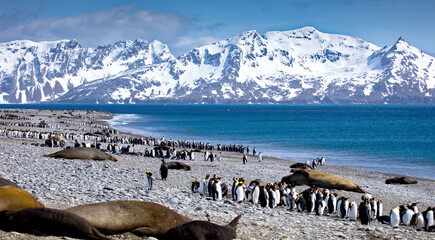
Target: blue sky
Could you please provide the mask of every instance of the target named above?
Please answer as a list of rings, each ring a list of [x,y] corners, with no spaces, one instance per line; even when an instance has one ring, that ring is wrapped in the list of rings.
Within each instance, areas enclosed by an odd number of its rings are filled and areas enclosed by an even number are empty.
[[[149,41],[157,39],[168,45],[176,56],[195,47],[228,38],[248,30],[256,30],[261,34],[270,31],[287,31],[310,25],[322,32],[355,36],[380,46],[392,45],[401,36],[411,44],[426,52],[435,53],[435,0],[314,0],[310,1],[298,0],[244,0],[220,1],[142,0],[76,0],[72,1],[56,0],[0,0],[0,42],[25,39],[36,41],[67,39],[77,39],[83,47],[95,47],[100,44],[109,44],[122,40],[145,39]]]

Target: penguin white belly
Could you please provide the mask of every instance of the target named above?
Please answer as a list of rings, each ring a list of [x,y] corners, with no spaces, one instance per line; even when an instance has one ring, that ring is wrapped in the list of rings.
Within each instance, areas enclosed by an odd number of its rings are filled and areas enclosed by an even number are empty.
[[[220,184],[217,184],[216,188],[217,188],[216,192],[217,190],[217,199],[218,201],[222,200],[222,189]]]
[[[396,209],[391,210],[390,215],[390,226],[394,228],[399,226],[400,222],[400,213],[398,208],[394,208]]]
[[[324,211],[326,207],[326,205],[327,205],[325,200],[321,200],[323,201],[320,201],[318,208],[319,215],[323,215]]]
[[[200,184],[200,194],[201,196],[205,194],[205,192],[206,186],[205,188],[206,184],[205,181],[201,181]]]
[[[253,204],[257,204],[258,203],[259,195],[259,191],[260,193],[259,188],[260,187],[256,186],[253,192],[252,196],[252,200]]]
[[[433,210],[431,210],[426,213],[426,217],[427,221],[426,226],[429,227],[434,225],[434,215]]]
[[[423,215],[420,213],[419,213],[416,220],[415,229],[418,230],[419,230],[425,227],[425,221]]]
[[[407,209],[403,215],[402,217],[402,221],[403,225],[407,226],[411,225],[411,221],[412,217],[414,214],[413,210]]]
[[[377,212],[378,216],[382,216],[383,214],[383,204],[382,203],[378,201],[378,214]]]
[[[235,195],[236,193],[236,201],[239,203],[243,201],[244,199],[245,194],[244,191],[243,187],[237,187],[236,191]]]
[[[350,204],[351,208],[350,206],[348,215],[350,220],[352,221],[356,221],[357,219],[357,206],[355,202],[353,202]]]

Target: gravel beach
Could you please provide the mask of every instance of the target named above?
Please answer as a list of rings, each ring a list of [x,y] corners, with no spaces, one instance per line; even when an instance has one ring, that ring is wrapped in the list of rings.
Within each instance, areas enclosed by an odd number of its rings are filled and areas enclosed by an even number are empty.
[[[27,131],[77,134],[103,132],[110,128],[104,124],[104,120],[113,117],[109,113],[86,111],[21,110],[1,109],[0,133],[0,177],[11,180],[30,193],[47,207],[62,209],[76,205],[113,200],[139,200],[160,203],[181,214],[196,220],[210,220],[215,223],[223,225],[228,223],[239,214],[243,214],[237,229],[237,239],[435,239],[434,233],[418,231],[408,225],[395,228],[374,221],[368,226],[361,225],[359,221],[352,222],[348,219],[339,219],[336,215],[318,216],[313,213],[290,211],[280,205],[274,209],[260,207],[249,202],[235,203],[229,196],[221,201],[214,201],[191,191],[191,176],[201,180],[208,174],[216,174],[231,188],[233,176],[244,177],[248,183],[256,178],[261,179],[262,185],[280,181],[283,176],[290,174],[291,161],[263,156],[263,161],[259,163],[256,156],[249,155],[247,164],[242,163],[242,154],[222,151],[222,161],[203,161],[202,153],[195,153],[195,160],[178,160],[191,165],[191,171],[177,170],[169,170],[167,181],[160,180],[159,168],[162,159],[126,154],[117,155],[119,162],[86,160],[55,159],[43,156],[63,149],[59,147],[43,147],[44,140],[10,133]],[[406,185],[386,185],[385,180],[396,175],[339,166],[330,166],[327,161],[325,166],[317,168],[318,170],[352,180],[384,204],[384,215],[388,215],[390,210],[398,205],[419,202],[420,212],[435,205],[435,180],[417,179],[418,184]],[[62,237],[44,237],[12,232],[0,231],[0,239],[66,239]],[[357,193],[330,189],[331,192],[337,192],[339,196],[350,197],[349,201],[361,202],[361,193]],[[145,180],[145,171],[153,171],[155,182],[152,190],[147,190]],[[117,239],[153,239],[126,233],[112,236]],[[153,146],[135,145],[135,152],[142,153]],[[127,137],[139,137],[128,133],[117,132],[112,136]],[[305,190],[309,186],[296,186],[298,192]],[[67,140],[67,146],[73,146],[74,140]],[[106,149],[108,143],[102,143],[101,148]],[[119,144],[126,147],[127,143]]]

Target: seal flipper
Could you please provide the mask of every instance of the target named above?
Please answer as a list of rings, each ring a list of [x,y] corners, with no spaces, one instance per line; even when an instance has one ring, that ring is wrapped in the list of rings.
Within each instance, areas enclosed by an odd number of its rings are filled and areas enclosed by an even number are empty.
[[[239,215],[232,220],[228,225],[232,227],[232,228],[236,228],[237,225],[240,218],[241,218],[242,214]]]

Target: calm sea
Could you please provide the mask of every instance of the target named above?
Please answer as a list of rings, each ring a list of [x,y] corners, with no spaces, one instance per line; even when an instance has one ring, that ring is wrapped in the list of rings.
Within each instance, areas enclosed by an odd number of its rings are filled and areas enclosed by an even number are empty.
[[[328,164],[351,166],[364,169],[435,179],[435,106],[395,106],[381,105],[377,106],[357,105],[340,106],[334,105],[305,105],[301,106],[287,105],[51,105],[39,104],[37,105],[0,105],[0,108],[74,109],[106,111],[120,115],[108,122],[111,126],[120,130],[153,137],[163,137],[168,139],[204,141],[214,144],[242,144],[251,148],[256,147],[258,152],[262,152],[264,156],[271,156],[303,162],[318,157],[324,156]]]

